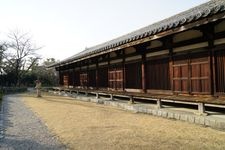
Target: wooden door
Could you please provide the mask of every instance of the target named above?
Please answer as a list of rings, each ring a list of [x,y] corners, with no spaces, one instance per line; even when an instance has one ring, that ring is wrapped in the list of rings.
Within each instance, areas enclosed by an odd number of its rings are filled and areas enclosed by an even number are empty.
[[[126,83],[125,87],[127,88],[134,89],[141,89],[142,87],[142,79],[141,68],[141,64],[140,62],[136,62],[134,63],[130,63],[125,65],[125,70],[126,74],[125,75]]]
[[[108,74],[109,78],[109,88],[115,90],[122,90],[123,88],[123,70],[121,69],[117,69],[117,68],[115,69],[110,69],[108,73],[109,75]]]
[[[173,76],[172,80],[173,84],[173,90],[174,92],[183,93],[188,93],[188,59],[184,56],[177,56],[174,58],[173,67],[172,65],[173,69]]]
[[[179,93],[200,94],[210,94],[211,89],[210,84],[211,83],[210,78],[210,67],[208,53],[206,52],[207,53],[202,53],[188,54],[181,56],[176,56],[174,57],[173,68],[173,76],[172,80],[173,84],[173,90],[175,93]]]
[[[158,90],[170,90],[171,88],[170,78],[169,67],[169,58],[159,58],[157,59],[149,60],[146,65],[147,71],[147,89]]]
[[[79,86],[80,84],[80,72],[79,71],[75,71],[74,76],[74,86]]]
[[[202,54],[200,55],[193,55],[191,59],[190,60],[190,91],[191,89],[190,93],[195,94],[199,93],[204,94],[210,94],[211,89],[210,84],[210,73],[209,56],[208,58],[207,54]]]
[[[103,68],[99,68],[98,73],[98,82],[99,88],[107,88],[108,86],[108,68],[106,67],[101,67]]]
[[[84,73],[80,74],[80,86],[85,87],[87,87],[88,83],[88,77],[87,73]]]
[[[224,96],[225,92],[225,50],[219,50],[221,51],[216,51],[215,54],[215,68],[216,84],[216,90],[217,94],[223,94]]]
[[[89,80],[88,86],[91,87],[96,87],[96,70],[89,70],[88,74]]]

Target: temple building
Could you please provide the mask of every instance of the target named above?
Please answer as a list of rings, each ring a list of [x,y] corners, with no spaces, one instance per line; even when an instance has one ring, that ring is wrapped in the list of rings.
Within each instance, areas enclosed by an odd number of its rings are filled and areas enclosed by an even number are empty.
[[[225,0],[213,0],[158,22],[99,45],[87,49],[58,63],[51,66],[56,68],[59,73],[60,78],[59,85],[66,89],[76,90],[99,91],[109,93],[116,93],[124,95],[130,95],[148,97],[155,95],[190,96],[202,96],[221,97],[225,95]]]

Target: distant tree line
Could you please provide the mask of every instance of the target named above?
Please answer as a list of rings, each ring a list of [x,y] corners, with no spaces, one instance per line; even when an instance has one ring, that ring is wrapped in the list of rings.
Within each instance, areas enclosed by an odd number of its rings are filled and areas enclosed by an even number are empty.
[[[18,86],[16,87],[25,86],[34,86],[35,82],[37,79],[41,80],[43,85],[46,86],[52,86],[57,85],[58,81],[58,76],[55,70],[53,69],[46,69],[46,65],[47,66],[51,64],[56,63],[56,60],[53,58],[42,60],[40,56],[38,55],[37,55],[36,51],[40,49],[42,47],[36,47],[34,43],[32,43],[32,39],[28,33],[22,33],[18,31],[13,31],[8,34],[8,38],[4,41],[0,41],[0,85],[1,87],[6,86],[8,87],[13,86]]]

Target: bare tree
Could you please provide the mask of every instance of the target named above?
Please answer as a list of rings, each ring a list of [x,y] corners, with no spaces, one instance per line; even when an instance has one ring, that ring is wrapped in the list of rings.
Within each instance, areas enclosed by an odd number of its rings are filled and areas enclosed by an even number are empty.
[[[4,56],[4,60],[5,58],[7,65],[5,66],[10,66],[5,69],[12,72],[15,74],[16,85],[19,86],[20,86],[21,77],[36,63],[39,58],[36,52],[41,47],[36,47],[35,44],[32,43],[32,39],[30,35],[27,33],[21,33],[20,31],[16,30],[17,31],[10,32],[8,36],[9,40],[7,44],[7,50]]]
[[[4,86],[3,85],[2,82],[3,84],[3,77],[2,79],[3,73],[3,65],[4,67],[3,63],[3,59],[4,53],[6,49],[6,44],[5,43],[1,43],[0,46],[0,87]]]

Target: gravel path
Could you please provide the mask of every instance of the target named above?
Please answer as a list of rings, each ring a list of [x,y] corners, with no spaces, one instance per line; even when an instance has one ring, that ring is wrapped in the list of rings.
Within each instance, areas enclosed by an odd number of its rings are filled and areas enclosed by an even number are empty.
[[[24,105],[19,96],[15,95],[10,95],[5,97],[4,96],[3,107],[3,120],[4,134],[4,138],[0,139],[0,149],[3,150],[15,150],[13,149],[20,150],[47,150],[52,149],[57,150],[66,149],[66,147],[61,144],[54,135],[51,134],[41,120],[28,108]]]

